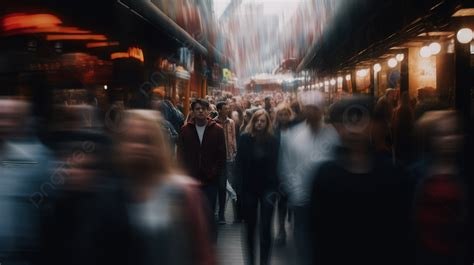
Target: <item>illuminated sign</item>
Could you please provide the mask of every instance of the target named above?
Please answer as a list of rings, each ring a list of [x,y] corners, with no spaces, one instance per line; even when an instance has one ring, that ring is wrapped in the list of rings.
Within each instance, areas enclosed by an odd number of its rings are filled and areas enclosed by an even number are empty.
[[[60,35],[48,35],[46,36],[46,40],[50,41],[65,40],[89,40],[104,41],[108,39],[103,35],[95,34],[90,34],[70,35],[66,35],[62,34]]]
[[[35,14],[13,13],[15,14],[10,14],[3,18],[2,23],[2,27],[4,31],[33,28],[44,28],[53,27],[63,23],[61,20],[55,16],[50,14]]]
[[[93,42],[91,43],[87,43],[86,46],[88,48],[97,48],[102,47],[115,46],[119,45],[119,42]]]
[[[125,58],[133,58],[139,60],[140,62],[144,62],[144,56],[143,51],[139,48],[134,47],[130,47],[127,52],[119,52],[113,53],[111,54],[111,58],[112,60],[116,59]]]
[[[223,70],[223,79],[226,80],[231,80],[232,76],[232,72],[229,69],[225,68]]]
[[[144,55],[142,50],[138,48],[134,47],[130,47],[128,51],[129,53],[131,58],[134,58],[142,62],[144,62]]]

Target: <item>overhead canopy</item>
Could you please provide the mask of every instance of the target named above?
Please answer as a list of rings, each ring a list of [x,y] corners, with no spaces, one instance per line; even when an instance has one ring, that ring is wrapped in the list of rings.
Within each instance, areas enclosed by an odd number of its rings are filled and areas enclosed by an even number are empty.
[[[208,51],[203,45],[193,38],[193,37],[170,18],[154,4],[149,0],[116,0],[121,4],[130,8],[132,12],[136,13],[154,26],[165,30],[181,42],[192,47],[196,51],[204,55],[207,55]]]
[[[181,46],[186,46],[202,54],[207,54],[207,49],[169,18],[160,10],[149,1],[135,0],[130,0],[122,2],[117,0],[83,0],[79,1],[45,0],[40,2],[33,0],[18,0],[13,2],[4,10],[0,14],[22,13],[33,14],[51,14],[60,18],[64,25],[70,27],[76,27],[82,30],[87,30],[95,34],[103,34],[111,41],[119,41],[123,49],[136,44],[143,46],[148,45],[154,49],[169,53],[176,52],[177,48]]]
[[[419,1],[407,0],[391,0],[387,1],[371,0],[364,1],[351,1],[326,30],[321,37],[310,50],[298,66],[298,71],[310,68],[320,72],[336,71],[348,66],[352,66],[373,56],[379,56],[393,45],[399,43],[405,38],[412,37],[424,32],[436,30],[445,25],[453,13],[466,1],[460,0],[454,1],[432,0]]]

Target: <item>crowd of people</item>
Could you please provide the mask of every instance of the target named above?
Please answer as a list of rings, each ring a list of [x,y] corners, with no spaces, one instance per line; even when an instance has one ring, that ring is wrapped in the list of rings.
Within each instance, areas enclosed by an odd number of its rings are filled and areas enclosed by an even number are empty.
[[[247,264],[271,264],[272,248],[294,243],[297,254],[292,264],[345,264],[350,263],[379,264],[449,265],[464,264],[468,258],[466,166],[464,145],[465,133],[463,121],[455,110],[425,110],[415,116],[416,107],[407,93],[388,88],[386,94],[377,100],[367,96],[353,95],[330,104],[324,94],[316,91],[307,91],[296,94],[278,92],[268,94],[254,93],[237,96],[230,95],[193,100],[187,117],[169,100],[152,101],[144,107],[109,111],[103,123],[92,106],[57,107],[47,123],[39,125],[39,119],[33,116],[29,102],[13,99],[0,99],[0,264],[217,264],[215,246],[218,242],[218,226],[233,223],[242,224]],[[233,209],[233,220],[226,220],[227,201]]]

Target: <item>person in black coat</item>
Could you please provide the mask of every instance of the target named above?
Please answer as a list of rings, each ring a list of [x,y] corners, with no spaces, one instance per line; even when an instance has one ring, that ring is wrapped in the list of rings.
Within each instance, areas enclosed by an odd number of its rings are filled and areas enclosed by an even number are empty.
[[[260,203],[261,228],[260,243],[260,264],[264,265],[269,263],[271,244],[271,224],[274,205],[274,198],[276,197],[277,179],[278,142],[272,133],[272,126],[270,118],[268,114],[265,110],[258,110],[253,116],[244,133],[240,138],[236,163],[237,171],[241,178],[242,184],[243,215],[246,226],[245,234],[247,246],[248,264],[254,264],[255,260],[255,235],[257,223],[258,209],[258,204]]]
[[[408,174],[397,169],[393,166],[391,160],[375,156],[372,148],[369,144],[370,115],[371,111],[369,98],[357,98],[340,101],[333,106],[331,112],[331,121],[337,129],[342,139],[342,143],[336,160],[327,162],[322,165],[314,182],[311,203],[311,211],[312,237],[314,245],[313,256],[314,264],[322,265],[363,264],[414,264],[414,247],[412,225],[412,209],[415,182]]]

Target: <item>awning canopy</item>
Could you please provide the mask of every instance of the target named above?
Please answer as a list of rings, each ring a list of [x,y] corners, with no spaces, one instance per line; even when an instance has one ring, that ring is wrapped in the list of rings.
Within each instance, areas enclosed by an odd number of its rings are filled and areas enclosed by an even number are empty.
[[[132,12],[136,13],[151,24],[156,27],[162,29],[166,31],[178,40],[184,44],[189,45],[191,48],[204,55],[207,55],[208,53],[207,49],[200,43],[196,40],[193,37],[170,18],[154,4],[149,0],[117,0],[117,2],[121,4],[130,8]]]
[[[427,0],[423,1],[403,0],[391,0],[387,1],[371,0],[364,1],[350,1],[345,10],[341,11],[333,22],[306,55],[298,66],[297,71],[301,71],[310,68],[320,72],[327,72],[340,70],[346,67],[353,66],[362,61],[381,55],[393,46],[411,37],[417,36],[421,33],[431,31],[440,30],[448,24],[452,14],[467,1],[461,0]]]

